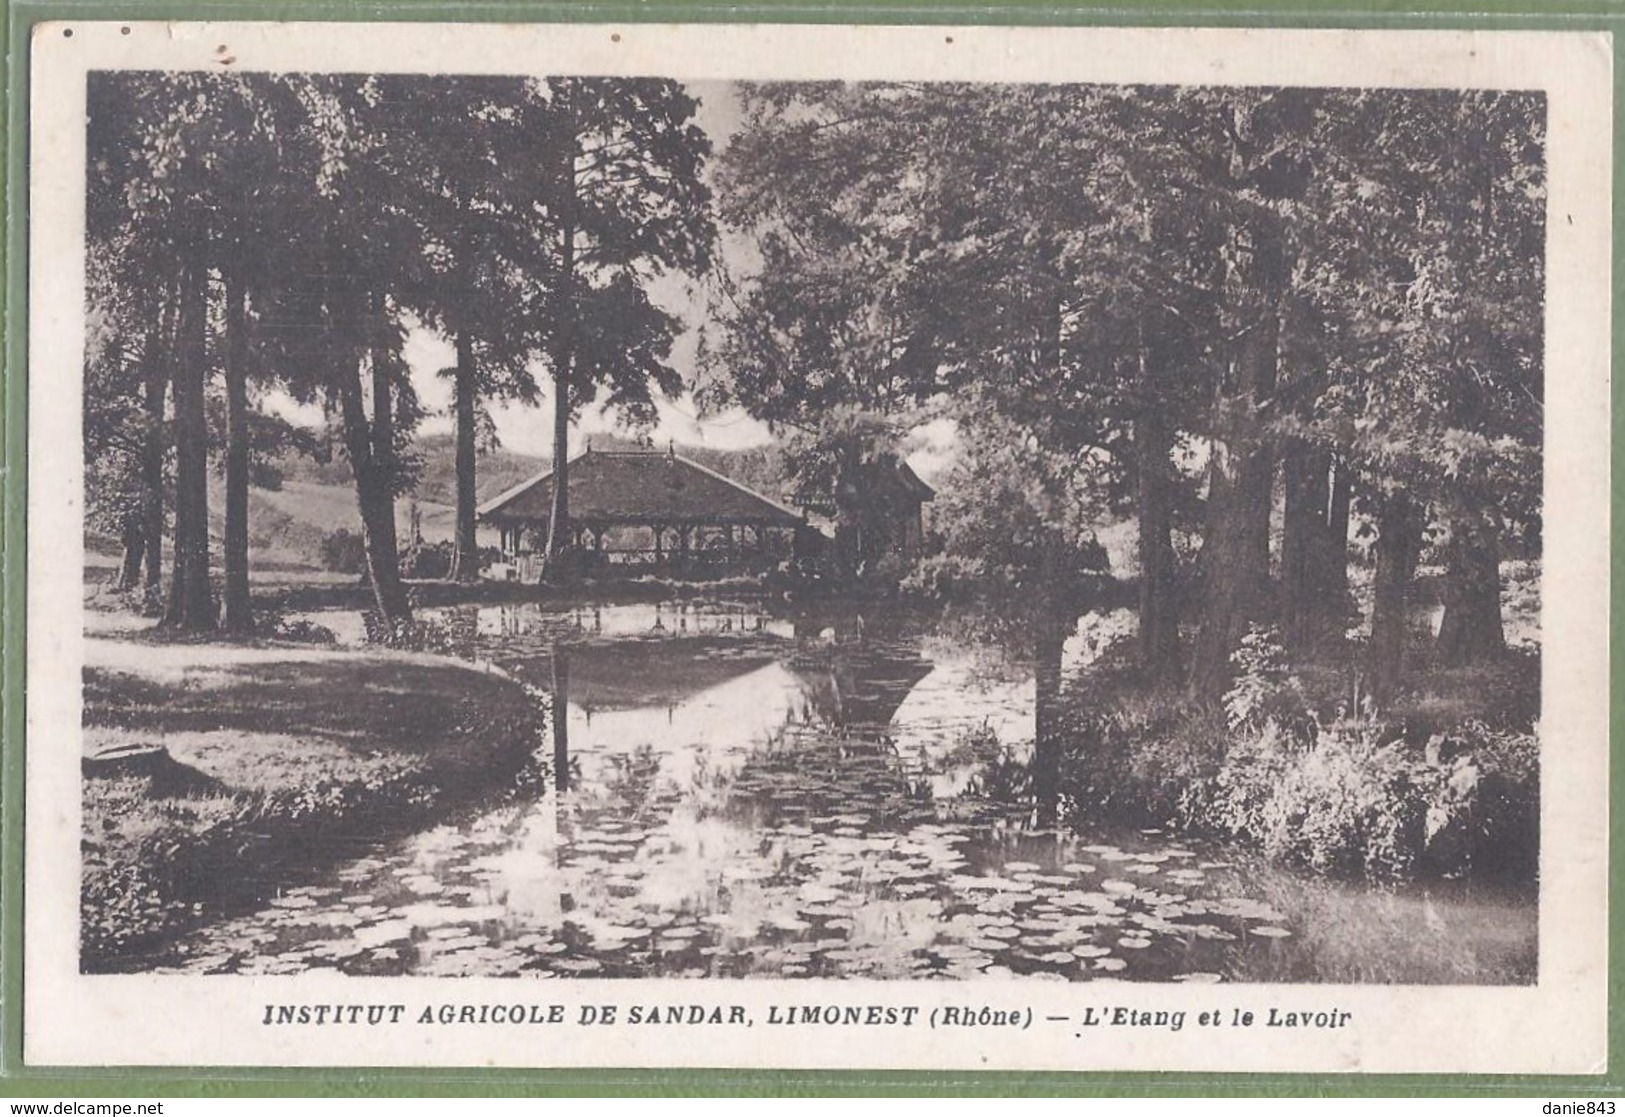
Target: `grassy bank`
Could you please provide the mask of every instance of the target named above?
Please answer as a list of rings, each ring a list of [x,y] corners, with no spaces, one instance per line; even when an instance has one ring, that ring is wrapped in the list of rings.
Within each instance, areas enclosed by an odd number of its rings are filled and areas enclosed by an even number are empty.
[[[85,677],[85,761],[83,831],[82,948],[86,968],[108,968],[120,953],[136,950],[189,923],[205,910],[268,893],[281,881],[342,854],[359,839],[381,836],[520,779],[535,748],[540,717],[522,687],[506,678],[429,656],[343,652],[277,646],[161,645],[128,640],[92,639]]]
[[[1146,687],[1126,644],[1114,647],[1062,703],[1067,746],[1061,788],[1074,813],[1242,842],[1278,863],[1334,875],[1382,877],[1465,876],[1532,881],[1538,864],[1539,774],[1538,756],[1539,655],[1531,650],[1510,649],[1493,663],[1455,669],[1429,662],[1422,642],[1413,650],[1408,688],[1379,713],[1363,705],[1343,657],[1289,663],[1267,631],[1255,631],[1236,655],[1237,679],[1221,703],[1194,702],[1180,690]]]

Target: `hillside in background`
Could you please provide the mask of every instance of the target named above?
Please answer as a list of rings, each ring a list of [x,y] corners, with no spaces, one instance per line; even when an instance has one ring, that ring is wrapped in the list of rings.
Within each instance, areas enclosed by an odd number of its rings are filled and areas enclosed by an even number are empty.
[[[251,566],[266,572],[321,568],[321,542],[338,529],[360,532],[360,520],[352,475],[347,462],[337,455],[325,463],[290,450],[265,464],[265,474],[281,477],[277,488],[251,488],[249,511]],[[418,437],[412,448],[421,463],[415,490],[396,503],[397,530],[402,541],[409,540],[414,500],[424,540],[433,543],[452,539],[455,495],[455,452],[451,434]],[[772,499],[791,504],[789,487],[783,478],[782,457],[775,446],[733,451],[677,444],[678,453]],[[551,467],[551,459],[499,449],[478,457],[476,490],[481,503]],[[217,547],[223,535],[224,483],[217,471],[211,476],[209,502],[211,535]],[[87,533],[87,560],[104,567],[118,555],[117,540]],[[657,449],[625,436],[594,434],[591,447],[598,450]],[[495,532],[481,530],[481,545],[496,544]]]
[[[323,538],[340,529],[359,533],[360,521],[349,464],[337,455],[325,463],[290,451],[269,464],[282,479],[279,489],[253,488],[250,495],[250,539],[253,565],[265,569],[319,566]],[[450,433],[419,437],[412,446],[421,463],[415,491],[396,502],[397,529],[403,542],[408,538],[414,498],[424,539],[432,543],[451,539],[453,532],[456,473],[454,443]],[[678,453],[781,502],[787,495],[779,452],[773,446],[734,452],[694,446],[676,446]],[[478,457],[476,490],[481,503],[550,467],[550,459],[499,449]],[[628,437],[594,434],[591,445],[598,450],[655,449]],[[211,534],[220,538],[223,526],[223,487],[216,477],[210,492]]]

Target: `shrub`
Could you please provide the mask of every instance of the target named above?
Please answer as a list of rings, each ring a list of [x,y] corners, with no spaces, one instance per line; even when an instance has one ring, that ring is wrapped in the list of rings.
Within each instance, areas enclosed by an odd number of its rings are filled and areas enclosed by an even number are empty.
[[[254,609],[254,631],[256,635],[275,640],[308,644],[331,645],[336,643],[336,634],[327,627],[304,618],[289,620],[280,606],[269,606]]]
[[[1444,740],[1430,741],[1427,750],[1431,779],[1425,823],[1423,855],[1428,866],[1445,871],[1465,869],[1494,874],[1531,873],[1538,862],[1539,816],[1538,738],[1536,734],[1493,729],[1478,720],[1461,724]]]
[[[443,579],[450,576],[456,549],[453,540],[445,540],[437,542],[420,544],[404,556],[403,573],[408,578],[427,580]],[[492,564],[504,560],[499,548],[483,547],[476,552],[476,570],[482,571]]]
[[[1140,824],[1193,826],[1207,813],[1211,784],[1223,759],[1228,733],[1222,716],[1211,706],[1188,699],[1181,691],[1137,687],[1132,681],[1130,659],[1119,653],[1104,653],[1083,692],[1068,697],[1060,712],[1061,732],[1074,743],[1062,763],[1063,793],[1080,805]]]
[[[397,620],[391,628],[377,612],[369,610],[362,615],[367,642],[400,650],[434,653],[467,659],[474,655],[478,639],[478,612],[472,608],[448,609],[441,618],[421,617]]]
[[[121,862],[110,865],[86,862],[81,895],[81,939],[87,958],[103,957],[156,938],[183,920],[188,907],[167,897],[145,864]]]
[[[1288,671],[1278,631],[1253,625],[1242,638],[1231,658],[1234,674],[1231,686],[1222,699],[1225,714],[1232,731],[1259,730],[1270,724],[1278,726],[1289,735],[1304,739],[1312,738],[1315,728],[1301,682]]]
[[[1402,741],[1380,744],[1370,726],[1343,722],[1320,736],[1316,743],[1282,765],[1264,798],[1254,836],[1270,858],[1302,865],[1320,872],[1388,876],[1409,874],[1421,849],[1427,795],[1406,758]]]
[[[1063,792],[1089,814],[1242,841],[1273,859],[1323,873],[1395,877],[1423,873],[1532,874],[1537,861],[1539,788],[1537,735],[1471,718],[1454,722],[1423,744],[1414,738],[1416,724],[1434,725],[1413,704],[1384,719],[1331,716],[1323,725],[1269,630],[1253,630],[1235,655],[1236,681],[1219,704],[1201,704],[1176,691],[1138,687],[1129,658],[1109,651],[1061,719],[1072,746],[1063,763]]]
[[[403,574],[408,577],[420,579],[442,579],[450,575],[455,549],[449,540],[435,543],[424,543],[411,550],[405,558]]]
[[[366,556],[364,540],[360,533],[341,527],[323,536],[320,546],[320,560],[324,569],[333,572],[347,574],[362,574],[366,569]]]

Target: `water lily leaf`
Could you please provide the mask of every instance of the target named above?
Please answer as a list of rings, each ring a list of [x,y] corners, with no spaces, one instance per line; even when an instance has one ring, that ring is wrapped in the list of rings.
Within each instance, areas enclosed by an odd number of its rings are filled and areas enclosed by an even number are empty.
[[[571,959],[560,959],[551,963],[554,968],[575,973],[593,973],[602,970],[602,965],[598,960],[589,958],[575,958]]]
[[[401,919],[356,928],[352,935],[356,942],[365,947],[379,947],[411,939],[412,926],[408,921]]]

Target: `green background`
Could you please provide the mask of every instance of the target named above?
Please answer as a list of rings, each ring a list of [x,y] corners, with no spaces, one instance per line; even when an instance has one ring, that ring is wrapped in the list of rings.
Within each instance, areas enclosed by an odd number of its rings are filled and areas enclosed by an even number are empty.
[[[593,22],[802,22],[806,23],[1207,26],[1594,30],[1625,31],[1625,0],[1550,3],[1432,0],[1359,6],[1286,0],[1196,4],[1150,0],[1103,5],[1004,0],[977,5],[894,0],[872,3],[696,3],[689,0],[643,0],[633,3],[534,3],[278,0],[121,3],[102,0],[23,0],[7,4],[3,30],[6,73],[5,354],[0,458],[0,571],[3,575],[0,788],[0,1095],[54,1100],[66,1097],[693,1095],[1192,1096],[1524,1096],[1554,1100],[1625,1096],[1625,1032],[1617,1011],[1625,985],[1619,947],[1625,946],[1625,887],[1610,890],[1609,1073],[1604,1076],[1351,1075],[671,1070],[376,1070],[47,1068],[25,1066],[22,1057],[22,967],[26,441],[28,54],[32,24],[46,20],[325,20]],[[1610,865],[1625,862],[1625,766],[1615,762],[1611,775]],[[1615,68],[1615,178],[1625,169],[1623,79]],[[1613,593],[1611,676],[1618,679],[1624,631]],[[1616,449],[1612,455],[1613,517],[1625,511],[1617,491],[1625,459]],[[1614,199],[1615,261],[1625,240],[1625,215],[1617,191]],[[208,1021],[153,1020],[151,1026],[208,1028]],[[1625,335],[1616,311],[1613,344],[1617,361]],[[1611,744],[1617,762],[1620,734],[1611,717]],[[1612,554],[1616,586],[1623,571],[1617,546]],[[1615,305],[1621,305],[1618,266],[1612,279]],[[1613,384],[1613,414],[1619,414],[1622,392]]]

